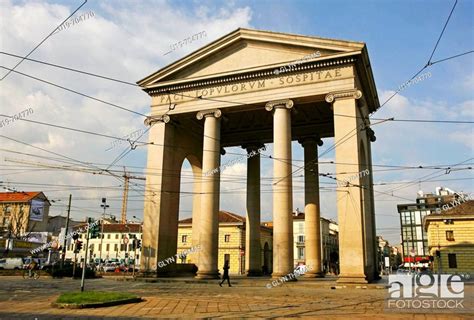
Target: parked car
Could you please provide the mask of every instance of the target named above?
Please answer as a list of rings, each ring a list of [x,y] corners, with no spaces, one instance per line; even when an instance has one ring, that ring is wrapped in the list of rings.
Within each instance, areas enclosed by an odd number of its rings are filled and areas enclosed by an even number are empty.
[[[22,269],[23,267],[23,259],[21,258],[3,258],[5,259],[0,259],[0,269]]]
[[[102,268],[104,272],[114,272],[117,267],[117,265],[113,263],[108,263],[104,265],[103,264]]]

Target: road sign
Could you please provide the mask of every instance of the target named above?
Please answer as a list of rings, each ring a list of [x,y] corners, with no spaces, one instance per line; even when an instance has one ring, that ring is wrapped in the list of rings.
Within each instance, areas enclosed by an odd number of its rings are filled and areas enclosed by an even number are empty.
[[[124,244],[128,244],[129,242],[129,238],[125,237],[123,240]]]

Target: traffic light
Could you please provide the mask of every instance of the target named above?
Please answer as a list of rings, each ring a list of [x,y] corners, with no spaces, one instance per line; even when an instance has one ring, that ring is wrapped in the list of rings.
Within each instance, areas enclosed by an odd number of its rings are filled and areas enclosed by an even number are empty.
[[[139,239],[137,239],[136,246],[136,248],[140,249],[141,247],[141,240]]]
[[[79,251],[81,251],[83,246],[83,242],[78,240],[76,242],[74,253],[79,253]]]

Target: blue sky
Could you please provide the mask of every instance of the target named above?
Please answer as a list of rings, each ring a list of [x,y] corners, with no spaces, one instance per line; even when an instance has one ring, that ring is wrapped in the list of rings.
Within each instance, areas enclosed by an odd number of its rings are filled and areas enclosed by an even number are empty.
[[[389,95],[426,64],[454,2],[449,1],[89,1],[78,14],[93,10],[95,16],[49,38],[30,58],[51,62],[134,82],[239,27],[243,27],[363,42],[367,44],[380,101],[384,102]],[[123,136],[144,127],[142,118],[12,73],[0,85],[0,113],[16,114],[30,106],[35,110],[32,119],[118,136]],[[379,118],[392,117],[404,119],[455,120],[474,121],[474,54],[433,65],[424,71],[432,76],[405,89],[373,116]],[[373,127],[378,137],[372,148],[373,164],[394,165],[420,165],[455,164],[473,157],[474,142],[472,124],[447,124],[387,122]],[[113,178],[63,170],[49,171],[21,167],[11,158],[33,161],[49,162],[25,155],[12,154],[10,150],[46,155],[40,151],[0,138],[0,180],[20,190],[30,190],[36,187],[20,184],[28,182],[85,186],[83,190],[73,190],[69,187],[42,187],[49,198],[64,200],[73,191],[73,216],[78,219],[90,215],[98,218],[100,198],[106,195],[110,200],[112,213],[119,215],[120,209],[121,183]],[[0,51],[24,55],[79,5],[80,1],[0,1]],[[122,146],[109,151],[110,140],[19,122],[0,129],[0,134],[84,161],[108,164],[126,147]],[[57,70],[25,61],[18,70],[141,112],[149,113],[150,98],[135,88]],[[474,49],[474,2],[459,1],[432,60],[438,60]],[[419,188],[432,193],[437,185],[469,193],[473,191],[472,170],[462,170],[438,177],[449,181],[424,182],[393,191],[395,196],[413,200]],[[397,203],[408,202],[391,196],[376,194],[377,231],[393,244],[399,241]],[[415,180],[436,170],[406,170],[387,172],[374,168],[374,182],[403,182]],[[117,170],[125,166],[139,174],[146,163],[147,148],[139,147],[119,162]],[[238,193],[221,196],[221,208],[245,216],[245,189]],[[323,192],[321,206],[323,215],[337,220],[335,192]],[[163,57],[171,44],[204,30],[208,36]],[[130,215],[142,216],[143,196],[132,191],[129,205]],[[262,215],[264,220],[271,220],[271,194],[265,193],[262,197]],[[245,161],[231,166],[224,174],[240,174],[245,182]],[[189,216],[191,207],[190,196],[181,199],[180,219]],[[272,161],[262,159],[262,175],[272,176]],[[16,59],[0,54],[0,64],[9,67],[15,65]],[[304,208],[302,192],[294,192],[294,207]],[[295,143],[293,147],[293,159],[303,159],[301,147]],[[51,215],[64,214],[65,206],[60,203],[51,209]],[[221,190],[245,186],[241,183],[222,183]],[[391,193],[395,186],[377,186],[378,191]],[[190,190],[190,179],[182,178],[183,190]],[[86,186],[112,186],[116,189],[93,189]],[[323,151],[335,142],[331,139],[325,139]],[[322,166],[320,172],[334,172],[334,167]],[[329,152],[322,160],[331,160],[335,155]],[[234,158],[227,155],[222,160],[223,165]],[[230,151],[242,153],[241,149],[233,147]],[[295,185],[301,185],[301,179],[295,178]],[[189,166],[185,163],[182,170],[189,170]]]

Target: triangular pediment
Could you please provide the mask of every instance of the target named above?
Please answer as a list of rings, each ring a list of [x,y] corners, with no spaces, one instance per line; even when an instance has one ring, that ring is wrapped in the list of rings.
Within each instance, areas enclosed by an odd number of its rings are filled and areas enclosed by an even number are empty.
[[[358,54],[364,49],[365,43],[289,34],[247,29],[241,28],[205,46],[139,81],[139,85],[146,88],[170,84],[230,75],[273,67],[277,68],[283,65],[297,61],[314,61],[352,54]]]

